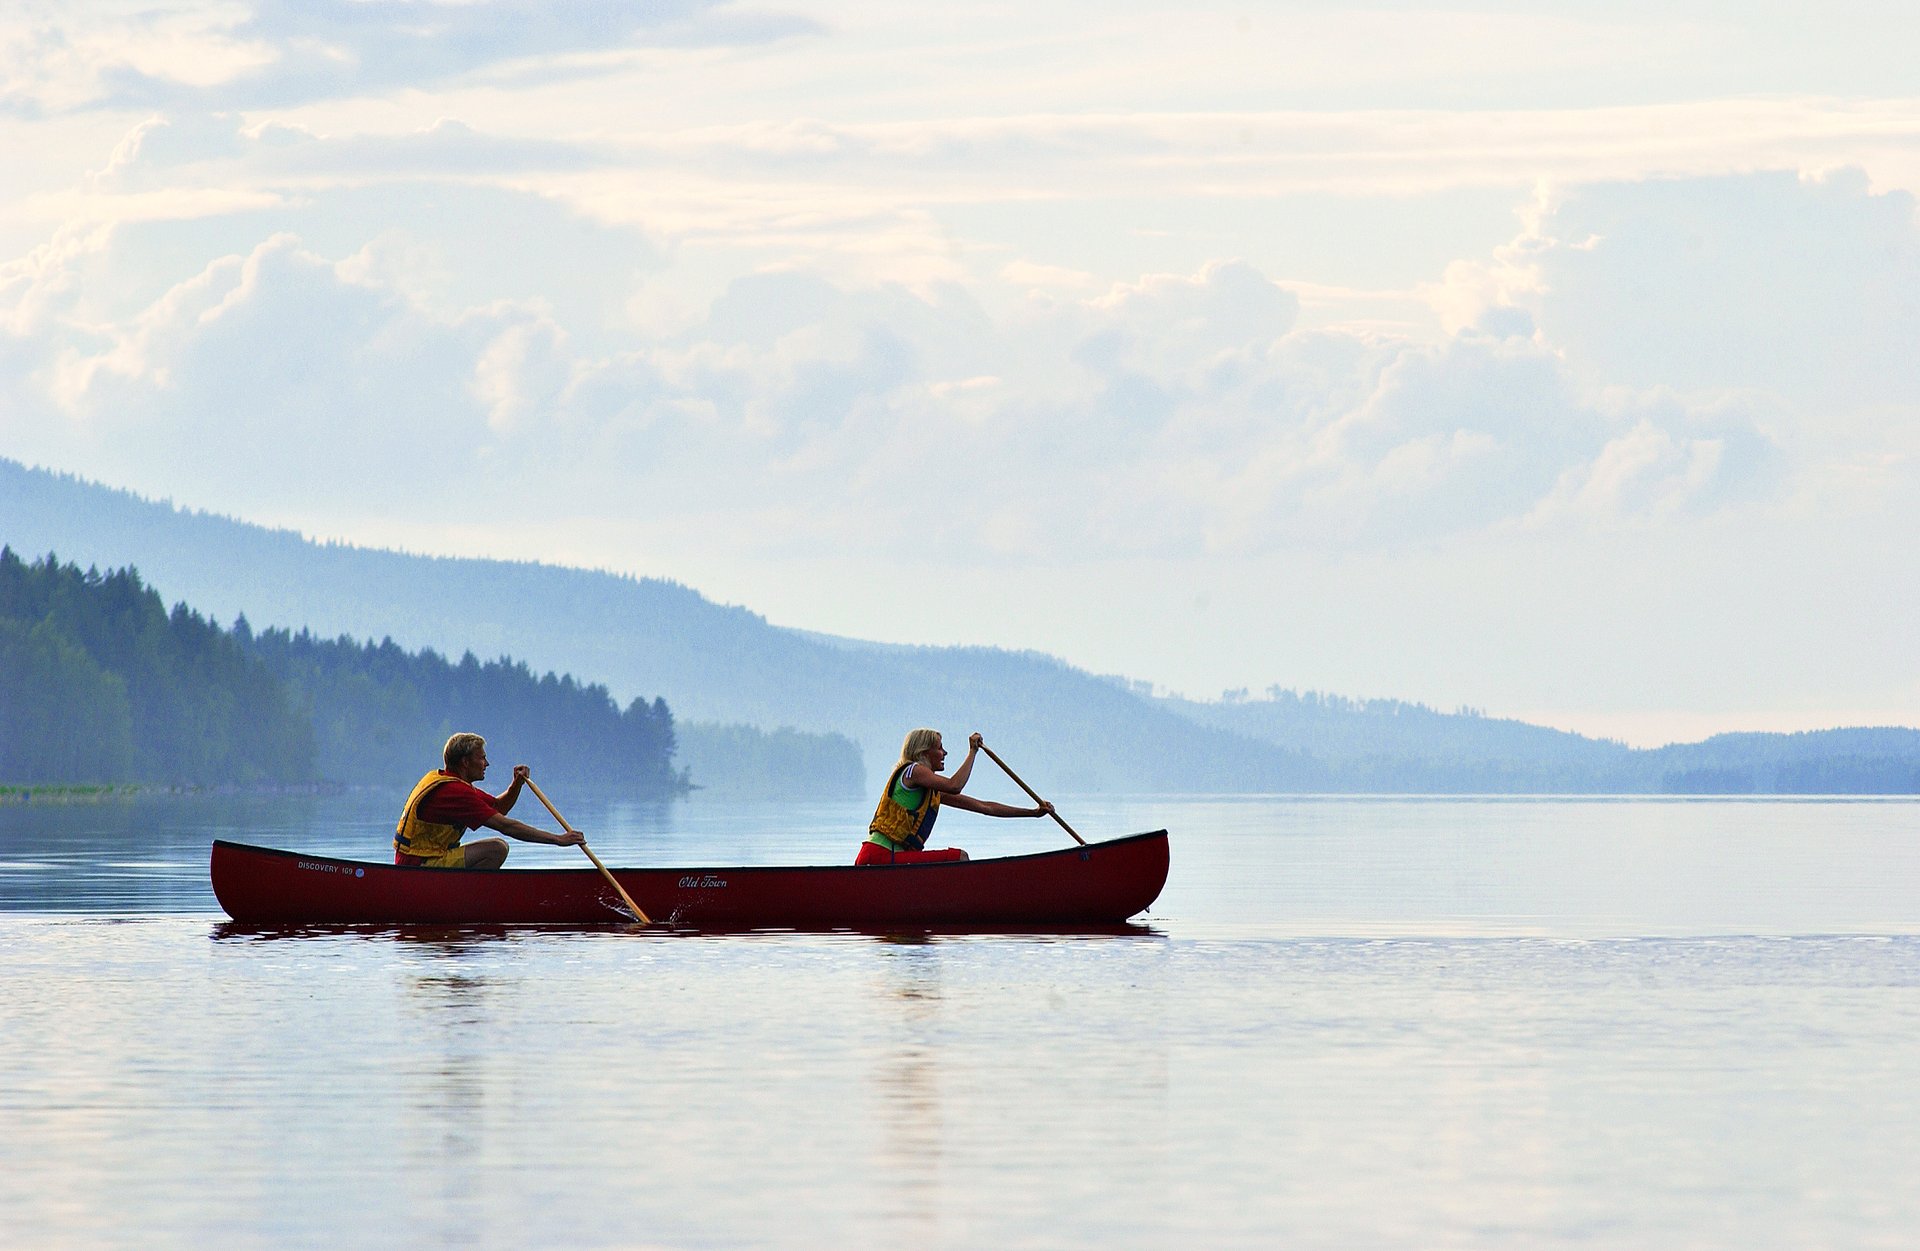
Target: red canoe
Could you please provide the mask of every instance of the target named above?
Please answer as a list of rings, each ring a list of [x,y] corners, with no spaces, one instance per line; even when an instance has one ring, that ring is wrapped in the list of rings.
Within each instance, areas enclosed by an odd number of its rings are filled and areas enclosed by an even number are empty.
[[[616,869],[611,871],[643,911],[656,921],[699,930],[798,929],[1042,928],[1109,925],[1123,922],[1151,904],[1164,886],[1169,864],[1168,834],[1163,830],[1035,854],[923,865]],[[211,857],[212,887],[221,906],[236,922],[260,924],[585,924],[625,920],[617,895],[596,870],[589,868],[477,871],[428,869],[337,859],[215,840]]]

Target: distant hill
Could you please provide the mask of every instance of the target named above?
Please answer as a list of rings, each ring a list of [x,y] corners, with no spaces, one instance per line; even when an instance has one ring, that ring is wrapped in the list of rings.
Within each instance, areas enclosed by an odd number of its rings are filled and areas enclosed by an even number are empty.
[[[265,529],[0,460],[0,540],[21,551],[106,566],[136,565],[149,581],[226,621],[244,614],[257,627],[305,628],[322,637],[393,638],[401,647],[489,657],[507,653],[539,670],[552,669],[607,684],[619,698],[663,696],[680,719],[848,735],[861,745],[870,776],[890,763],[905,730],[924,723],[958,736],[979,728],[1031,782],[1050,789],[1136,791],[1311,789],[1316,780],[1312,762],[1266,743],[1185,720],[1126,689],[1038,653],[981,648],[900,647],[829,639],[775,626],[745,608],[717,605],[678,583],[528,563],[427,557],[313,542],[289,531]]]
[[[1718,735],[1699,743],[1670,746],[1635,754],[1644,771],[1645,789],[1673,793],[1714,794],[1920,794],[1920,730],[1898,727],[1836,729],[1785,734],[1733,733]]]
[[[1199,702],[1175,698],[1159,700],[1162,706],[1188,719],[1260,739],[1310,756],[1322,765],[1329,790],[1446,793],[1501,793],[1519,791],[1590,793],[1614,789],[1636,753],[1622,744],[1469,712],[1444,713],[1422,705],[1387,699],[1355,700],[1327,694],[1273,689],[1263,698]]]
[[[749,759],[772,743],[729,738],[728,725],[793,731],[788,748],[827,751],[841,734],[860,744],[869,781],[891,761],[904,730],[925,723],[957,736],[978,728],[1041,790],[1173,792],[1334,791],[1463,792],[1920,792],[1920,731],[1893,729],[1782,735],[1732,735],[1650,751],[1471,713],[1445,713],[1412,704],[1271,692],[1268,698],[1211,703],[1154,698],[1146,684],[1093,675],[1044,654],[988,648],[917,647],[865,642],[777,627],[744,607],[719,605],[680,583],[530,563],[429,557],[313,542],[299,535],[196,512],[0,459],[0,540],[18,551],[107,566],[136,565],[148,579],[221,619],[368,639],[391,637],[402,647],[515,658],[605,685],[619,698],[663,697],[681,721],[711,723],[696,750]]]
[[[1203,703],[1176,699],[1160,700],[1167,709],[1206,724],[1241,733],[1314,758],[1331,790],[1460,793],[1888,794],[1920,792],[1920,730],[1902,728],[1840,729],[1789,734],[1727,733],[1698,743],[1639,750],[1614,742],[1469,712],[1446,713],[1393,699],[1353,700],[1331,695],[1272,689],[1262,698]]]

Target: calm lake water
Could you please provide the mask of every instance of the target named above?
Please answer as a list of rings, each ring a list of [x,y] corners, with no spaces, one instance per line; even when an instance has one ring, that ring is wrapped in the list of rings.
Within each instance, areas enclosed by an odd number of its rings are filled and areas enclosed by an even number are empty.
[[[1083,835],[1172,829],[1173,876],[1137,934],[1096,937],[687,936],[615,929],[264,934],[227,929],[205,882],[212,837],[381,859],[397,795],[166,797],[92,806],[0,806],[0,1241],[6,1247],[394,1246],[741,1247],[1909,1248],[1920,1238],[1920,804],[1912,802],[1059,798]],[[865,805],[644,805],[553,795],[609,864],[823,863],[851,859]],[[980,856],[1059,845],[1056,827],[951,814],[942,831]],[[579,854],[516,844],[514,865],[570,864]]]

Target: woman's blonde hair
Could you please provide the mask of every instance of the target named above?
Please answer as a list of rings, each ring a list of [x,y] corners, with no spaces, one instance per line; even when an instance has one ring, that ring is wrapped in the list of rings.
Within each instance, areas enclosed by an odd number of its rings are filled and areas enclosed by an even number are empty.
[[[903,742],[898,763],[904,764],[909,762],[920,761],[942,741],[942,735],[938,730],[927,728],[917,728],[908,732]]]

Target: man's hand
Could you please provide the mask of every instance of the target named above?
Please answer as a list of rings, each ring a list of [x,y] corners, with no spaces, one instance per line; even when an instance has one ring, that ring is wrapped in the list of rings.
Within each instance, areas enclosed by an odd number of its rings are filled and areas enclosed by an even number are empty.
[[[561,846],[569,846],[582,845],[585,841],[583,833],[576,830],[562,831],[559,835],[555,836],[554,845]]]
[[[529,766],[522,764],[514,766],[512,773],[512,785],[518,787],[527,782],[530,778],[531,771]]]

